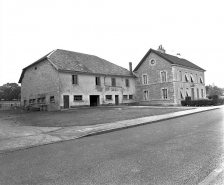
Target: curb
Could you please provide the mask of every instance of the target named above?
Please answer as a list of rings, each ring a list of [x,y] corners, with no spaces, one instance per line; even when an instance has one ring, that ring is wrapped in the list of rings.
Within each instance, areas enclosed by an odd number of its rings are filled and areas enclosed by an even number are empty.
[[[63,139],[56,141],[52,141],[45,143],[31,145],[27,146],[19,147],[17,148],[0,151],[0,154],[5,154],[25,149],[28,149],[40,146],[45,145],[56,143],[64,142],[72,140],[79,139],[85,137],[86,137],[103,134],[120,130],[131,128],[148,124],[156,123],[156,122],[168,120],[172,119],[186,116],[199,113],[208,111],[213,110],[220,109],[220,107],[215,107],[211,109],[207,109],[196,112],[180,115],[167,118],[162,118],[157,120],[146,122],[141,123],[133,125],[127,125],[116,128],[112,128],[99,130],[94,131],[81,134],[81,135],[76,137],[67,139]],[[51,132],[47,132],[45,134],[49,133]]]

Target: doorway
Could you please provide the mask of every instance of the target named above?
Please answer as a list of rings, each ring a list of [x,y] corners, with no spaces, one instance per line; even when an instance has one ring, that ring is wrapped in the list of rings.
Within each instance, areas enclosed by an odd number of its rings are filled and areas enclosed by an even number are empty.
[[[90,106],[98,106],[99,104],[99,95],[90,95]]]
[[[64,102],[64,108],[69,108],[69,95],[65,95],[63,96]]]
[[[119,95],[115,95],[115,105],[119,105]]]

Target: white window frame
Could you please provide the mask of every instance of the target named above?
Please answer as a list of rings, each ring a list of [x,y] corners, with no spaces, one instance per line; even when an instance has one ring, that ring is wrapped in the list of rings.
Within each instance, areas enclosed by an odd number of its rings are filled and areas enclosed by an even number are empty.
[[[191,83],[195,82],[194,78],[192,74],[190,74],[190,81]],[[192,81],[191,80],[192,79]],[[194,81],[192,82],[192,81]]]
[[[75,102],[79,101],[83,101],[83,95],[74,95],[73,98],[74,103]],[[75,99],[75,97],[78,98],[76,97],[81,97],[81,99]]]
[[[163,82],[167,82],[167,71],[165,70],[161,71],[160,72],[160,76],[162,84]],[[162,73],[165,73],[165,81],[163,81],[163,77]]]
[[[112,101],[113,100],[113,96],[111,95],[105,95],[105,99],[108,101]],[[107,96],[110,96],[111,98],[112,99],[107,99]]]
[[[78,75],[74,74],[72,74],[72,85],[78,85]],[[73,81],[73,76],[76,76],[76,83],[74,83],[75,81],[74,79]]]
[[[147,85],[148,83],[148,75],[146,74],[142,74],[142,83],[143,85]],[[144,76],[146,76],[146,82],[145,84]]]
[[[163,88],[161,89],[162,97],[163,100],[167,100],[168,98],[168,88]],[[166,90],[166,97],[164,97],[164,92],[163,94],[164,91],[162,90]]]
[[[189,81],[189,77],[187,72],[185,72],[185,77],[184,75],[185,82],[190,82]],[[187,78],[187,81],[186,80]]]
[[[203,78],[200,74],[200,81],[198,81],[202,84],[204,83]],[[201,82],[202,82],[203,83],[201,83]]]

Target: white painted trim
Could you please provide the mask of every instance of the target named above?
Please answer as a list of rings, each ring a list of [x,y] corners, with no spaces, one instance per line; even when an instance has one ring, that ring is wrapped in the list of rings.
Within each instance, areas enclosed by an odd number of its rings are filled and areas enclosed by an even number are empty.
[[[142,74],[142,85],[148,85],[149,81],[148,78],[148,74],[144,73],[145,74]],[[143,76],[146,75],[147,77],[147,83],[144,83],[144,77]]]
[[[161,94],[162,100],[166,100],[168,99],[168,88],[161,88]],[[165,99],[163,96],[163,89],[166,89],[167,91],[167,98]]]
[[[51,57],[49,56],[54,53],[57,49],[53,50],[47,57],[47,58]]]
[[[166,77],[168,77],[167,72],[167,70],[163,70],[161,71],[160,72],[160,78],[161,80],[159,81],[163,82],[161,83],[168,82],[168,78]],[[164,81],[162,81],[162,72],[165,72],[166,78],[166,80]]]

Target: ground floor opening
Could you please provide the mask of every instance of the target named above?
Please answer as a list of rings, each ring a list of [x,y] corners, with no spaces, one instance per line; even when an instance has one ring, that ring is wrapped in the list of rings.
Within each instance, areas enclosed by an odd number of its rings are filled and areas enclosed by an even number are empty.
[[[100,104],[99,99],[100,101],[99,96],[100,95],[90,95],[90,106],[98,106]]]

